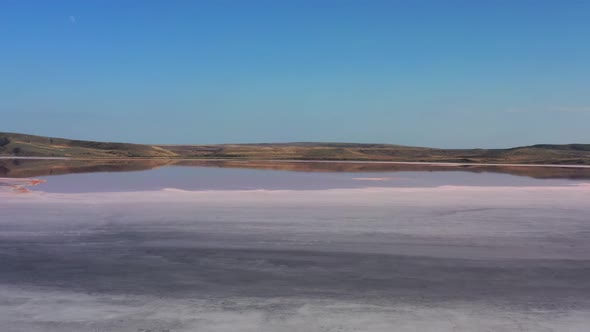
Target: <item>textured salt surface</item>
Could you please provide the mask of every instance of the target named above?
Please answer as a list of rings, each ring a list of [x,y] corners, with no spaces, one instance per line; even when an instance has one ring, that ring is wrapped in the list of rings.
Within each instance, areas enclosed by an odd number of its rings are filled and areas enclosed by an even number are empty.
[[[590,321],[590,189],[588,185],[561,187],[468,187],[335,189],[331,190],[186,191],[175,189],[134,192],[67,194],[33,192],[26,194],[0,193],[0,323],[3,331],[313,331],[550,331],[586,331]]]

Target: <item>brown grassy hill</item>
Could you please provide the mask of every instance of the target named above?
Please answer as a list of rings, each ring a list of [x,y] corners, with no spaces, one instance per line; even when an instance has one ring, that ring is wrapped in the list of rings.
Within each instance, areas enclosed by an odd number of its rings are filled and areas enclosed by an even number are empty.
[[[223,144],[219,145],[151,145],[84,141],[0,132],[0,155],[13,156],[63,157],[97,159],[120,158],[178,158],[201,159],[275,160],[390,161],[426,162],[536,164],[569,164],[590,165],[590,144],[546,145],[537,145],[507,149],[441,149],[383,144],[332,143]]]
[[[0,155],[27,156],[52,157],[104,158],[139,157],[178,157],[175,153],[156,146],[137,144],[87,141],[45,137],[31,135],[0,132]]]
[[[183,145],[179,146],[161,146],[168,150],[188,158],[208,158],[231,159],[264,160],[344,160],[367,161],[398,161],[427,162],[480,163],[568,164],[590,164],[590,145],[573,144],[569,145],[539,145],[506,149],[442,149],[380,144],[329,143],[286,143],[282,144],[241,144],[198,146]]]

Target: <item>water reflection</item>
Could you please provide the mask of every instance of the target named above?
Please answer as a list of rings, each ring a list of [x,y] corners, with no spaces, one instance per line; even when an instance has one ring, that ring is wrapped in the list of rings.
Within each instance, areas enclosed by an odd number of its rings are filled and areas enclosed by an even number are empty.
[[[368,173],[423,172],[460,172],[483,173],[497,173],[541,179],[566,179],[579,180],[590,179],[590,168],[562,167],[557,166],[549,167],[505,166],[475,165],[461,165],[457,166],[429,164],[391,164],[387,163],[339,162],[252,161],[230,160],[189,160],[167,159],[115,159],[111,160],[23,159],[0,159],[0,177],[13,178],[20,178],[83,173],[108,172],[125,172],[147,170],[168,166],[192,167],[227,168],[268,170],[304,172],[335,172]]]

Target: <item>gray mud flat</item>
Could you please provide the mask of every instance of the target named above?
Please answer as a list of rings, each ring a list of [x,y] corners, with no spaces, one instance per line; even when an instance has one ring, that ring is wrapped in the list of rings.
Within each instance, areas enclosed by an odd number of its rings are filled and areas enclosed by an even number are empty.
[[[176,190],[106,193],[64,194],[0,192],[0,325],[5,332],[144,331],[587,331],[590,321],[590,186],[579,185],[566,187],[463,187],[351,189],[296,191],[213,191],[189,192]]]

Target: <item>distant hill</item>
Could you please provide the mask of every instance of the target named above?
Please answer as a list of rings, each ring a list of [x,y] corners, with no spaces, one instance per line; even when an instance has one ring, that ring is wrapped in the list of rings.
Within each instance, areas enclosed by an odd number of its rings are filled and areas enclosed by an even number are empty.
[[[6,133],[0,132],[0,155],[51,157],[99,158],[145,157],[153,158],[156,157],[179,157],[175,153],[156,146],[138,144],[120,143],[101,142],[74,140],[13,133]]]
[[[336,143],[319,143],[307,142],[285,143],[243,144],[198,145],[154,145],[85,141],[46,137],[22,134],[0,132],[0,156],[45,157],[63,157],[93,159],[127,158],[208,159],[261,160],[322,160],[375,161],[438,162],[466,163],[553,164],[590,165],[590,144],[574,144],[558,145],[544,144],[504,149],[443,149],[382,144]]]

